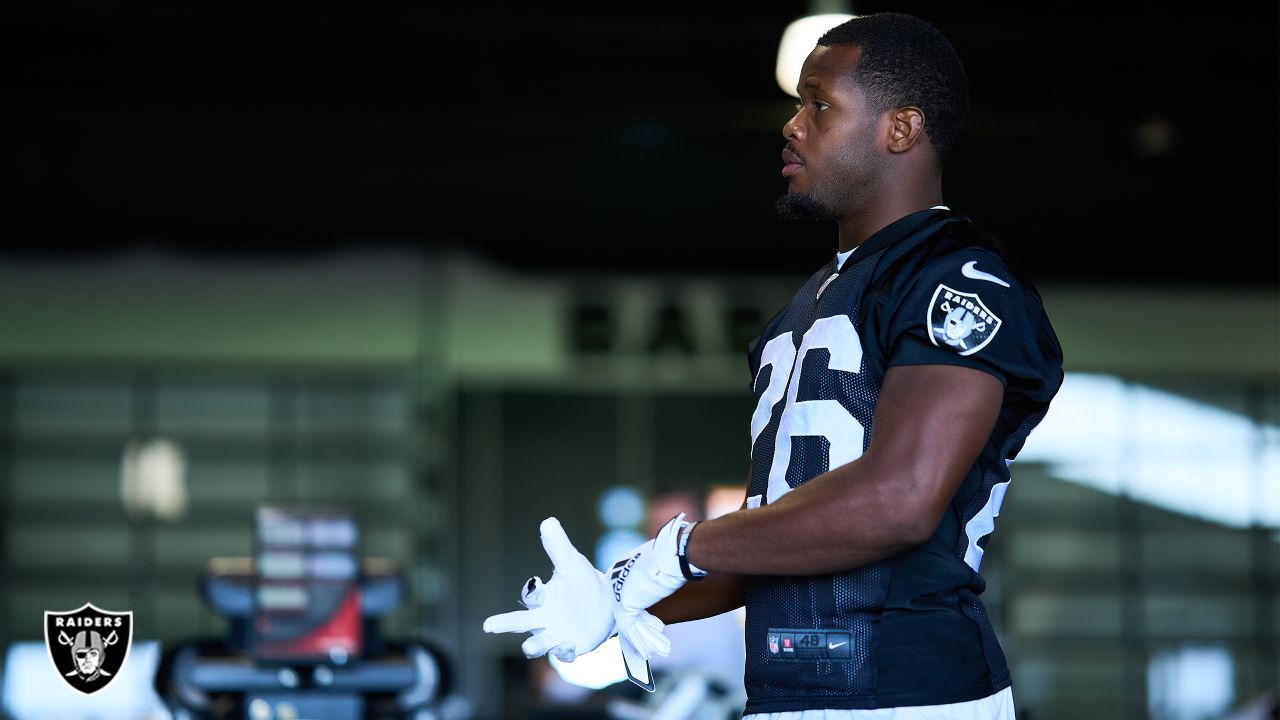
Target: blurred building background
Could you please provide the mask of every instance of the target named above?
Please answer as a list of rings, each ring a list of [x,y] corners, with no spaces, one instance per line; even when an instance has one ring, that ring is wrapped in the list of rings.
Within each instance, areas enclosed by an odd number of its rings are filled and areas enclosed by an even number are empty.
[[[382,625],[390,636],[426,636],[448,650],[466,712],[477,718],[566,717],[599,709],[600,695],[548,695],[545,664],[523,660],[516,637],[481,633],[485,616],[516,608],[520,582],[551,570],[536,539],[538,522],[554,514],[588,557],[611,529],[599,505],[621,489],[646,502],[675,491],[735,493],[745,481],[751,406],[744,345],[835,248],[828,226],[784,226],[772,218],[781,127],[792,103],[773,82],[774,52],[785,24],[817,6],[794,1],[760,9],[655,3],[644,9],[602,9],[589,4],[468,10],[397,4],[154,7],[63,2],[19,5],[6,23],[13,176],[0,279],[0,645],[42,641],[42,613],[83,605],[135,612],[135,640],[169,644],[228,631],[196,591],[209,559],[252,554],[254,509],[265,502],[342,506],[358,517],[363,553],[392,560],[404,571],[408,598]],[[999,235],[1039,284],[1065,350],[1068,379],[1048,418],[1023,451],[984,563],[988,604],[1011,662],[1020,719],[1221,720],[1280,688],[1280,235],[1277,221],[1276,14],[1180,15],[1141,3],[1085,14],[1079,8],[858,3],[857,11],[902,10],[932,19],[952,38],[970,70],[975,105],[947,172],[947,201]],[[1229,138],[1238,102],[1258,107],[1244,143]]]

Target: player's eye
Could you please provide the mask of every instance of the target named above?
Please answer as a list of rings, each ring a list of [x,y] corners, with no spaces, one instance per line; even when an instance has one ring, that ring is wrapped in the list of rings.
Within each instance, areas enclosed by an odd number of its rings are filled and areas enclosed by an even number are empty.
[[[814,100],[813,105],[817,111],[823,111],[831,108],[828,104],[816,101]],[[805,106],[805,102],[797,102],[794,106],[796,112],[799,112],[803,110]]]

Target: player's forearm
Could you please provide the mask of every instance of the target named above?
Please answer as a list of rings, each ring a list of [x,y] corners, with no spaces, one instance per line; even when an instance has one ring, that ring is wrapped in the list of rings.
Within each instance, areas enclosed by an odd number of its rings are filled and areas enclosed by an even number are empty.
[[[886,482],[876,482],[872,458],[867,457],[817,477],[762,508],[738,511],[698,524],[689,542],[688,555],[694,565],[711,573],[708,579],[720,573],[744,575],[806,575],[842,571],[890,557],[924,541],[933,529],[902,492],[903,482],[895,490]]]
[[[730,573],[716,573],[696,582],[687,583],[674,593],[650,607],[648,611],[667,624],[703,619],[736,609],[744,605],[744,585],[742,576]]]
[[[756,509],[740,510],[701,524],[693,530],[688,545],[688,560],[703,570],[748,575],[801,575],[830,573],[861,567],[928,541],[966,475],[979,456],[996,423],[1005,388],[998,377],[976,369],[949,365],[904,365],[887,370],[875,414],[872,442],[861,457],[812,479]]]

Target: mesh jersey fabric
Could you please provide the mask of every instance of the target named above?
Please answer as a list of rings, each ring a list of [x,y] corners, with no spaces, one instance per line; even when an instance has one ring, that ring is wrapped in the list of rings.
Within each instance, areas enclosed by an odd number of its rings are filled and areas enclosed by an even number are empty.
[[[767,504],[826,471],[857,459],[869,445],[875,408],[885,372],[894,365],[950,364],[976,368],[999,378],[1006,388],[997,423],[977,462],[966,474],[939,526],[925,544],[872,564],[826,575],[747,576],[746,581],[746,713],[936,705],[976,700],[1010,687],[1008,667],[980,597],[985,585],[979,570],[983,548],[1010,479],[1009,466],[1062,383],[1062,351],[1034,285],[1011,265],[997,241],[963,215],[948,209],[929,209],[906,215],[868,238],[838,271],[833,260],[815,272],[748,347],[748,360],[756,406],[752,419],[750,504]]]

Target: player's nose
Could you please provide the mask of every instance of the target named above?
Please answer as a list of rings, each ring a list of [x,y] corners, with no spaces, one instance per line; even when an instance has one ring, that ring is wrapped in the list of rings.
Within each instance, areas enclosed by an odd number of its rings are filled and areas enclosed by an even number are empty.
[[[804,140],[805,130],[803,124],[800,119],[801,111],[798,110],[791,118],[786,121],[782,127],[782,133],[783,137],[789,140]]]

